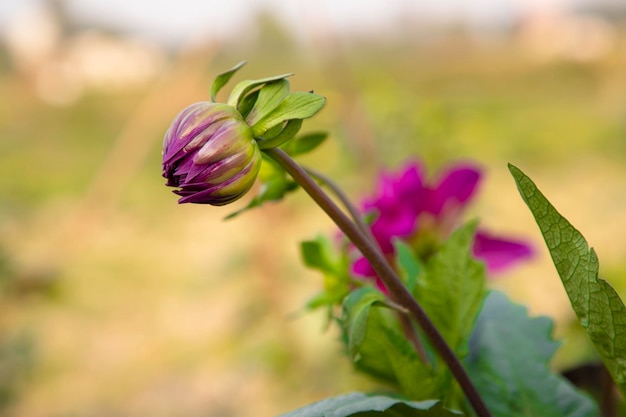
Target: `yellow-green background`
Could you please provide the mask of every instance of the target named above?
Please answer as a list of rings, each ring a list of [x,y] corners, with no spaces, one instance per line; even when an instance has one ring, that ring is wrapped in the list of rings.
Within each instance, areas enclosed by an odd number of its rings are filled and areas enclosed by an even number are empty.
[[[548,314],[558,321],[557,333],[568,337],[554,367],[566,367],[589,356],[588,344],[579,333],[566,331],[573,316],[534,222],[518,195],[505,164],[512,162],[533,178],[562,213],[581,230],[600,255],[601,274],[624,293],[626,280],[626,33],[622,30],[611,52],[595,60],[582,62],[557,56],[538,60],[511,35],[484,41],[459,28],[426,39],[407,30],[403,37],[348,40],[327,33],[303,44],[294,41],[274,23],[266,22],[258,36],[245,42],[207,42],[193,49],[172,52],[159,77],[147,87],[116,91],[90,91],[74,104],[58,107],[40,101],[29,78],[15,71],[6,53],[2,57],[0,79],[0,243],[3,258],[0,315],[0,414],[19,417],[176,416],[273,416],[323,397],[371,387],[367,381],[353,374],[332,327],[326,331],[323,312],[306,313],[301,306],[321,288],[320,275],[304,269],[299,260],[297,242],[336,230],[302,192],[224,223],[223,217],[243,205],[247,198],[231,207],[179,206],[160,174],[161,139],[172,117],[186,104],[207,99],[211,78],[244,58],[249,62],[236,79],[294,72],[292,90],[314,91],[329,98],[323,111],[305,124],[304,131],[327,130],[331,136],[325,145],[303,161],[334,177],[356,201],[373,190],[379,169],[397,167],[406,159],[421,158],[433,172],[454,160],[475,160],[486,169],[481,192],[468,217],[479,216],[487,229],[530,239],[539,250],[535,260],[490,283],[539,314]]]

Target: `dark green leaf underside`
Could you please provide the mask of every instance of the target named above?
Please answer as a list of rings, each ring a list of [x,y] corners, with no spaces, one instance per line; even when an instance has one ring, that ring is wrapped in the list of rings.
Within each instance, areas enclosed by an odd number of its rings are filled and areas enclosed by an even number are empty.
[[[429,417],[459,417],[460,413],[444,409],[439,401],[435,400],[422,401],[418,402],[412,401],[407,401],[396,398],[379,395],[368,395],[361,393],[353,393],[320,401],[283,415],[280,417],[348,417],[353,416],[357,417],[378,416]]]
[[[549,369],[549,361],[560,344],[551,337],[553,323],[546,317],[529,318],[525,307],[511,303],[505,295],[494,291],[489,294],[477,321],[475,330],[470,340],[470,352],[464,362],[469,375],[494,417],[525,417],[530,416],[553,417],[597,417],[597,409],[591,400],[579,392],[565,379]]]

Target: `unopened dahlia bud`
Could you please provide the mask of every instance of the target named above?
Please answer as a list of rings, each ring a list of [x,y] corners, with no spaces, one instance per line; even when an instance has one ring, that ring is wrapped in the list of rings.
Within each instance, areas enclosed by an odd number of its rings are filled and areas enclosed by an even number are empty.
[[[163,150],[163,176],[168,180],[166,186],[181,188],[173,192],[181,196],[178,203],[192,203],[209,204],[219,206],[228,204],[240,198],[252,187],[261,166],[261,154],[250,127],[235,107],[223,103],[198,102],[182,110],[174,119],[164,137]]]

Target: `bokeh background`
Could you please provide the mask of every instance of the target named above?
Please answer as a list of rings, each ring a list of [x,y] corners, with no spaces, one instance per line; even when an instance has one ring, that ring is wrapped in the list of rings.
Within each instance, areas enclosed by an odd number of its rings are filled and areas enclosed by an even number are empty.
[[[301,266],[297,242],[336,230],[302,192],[227,222],[222,219],[238,207],[178,206],[160,175],[161,140],[171,118],[188,103],[207,99],[211,78],[242,60],[249,61],[237,79],[295,72],[291,90],[313,90],[329,98],[325,109],[305,125],[305,131],[327,130],[329,142],[303,161],[335,178],[356,201],[373,190],[380,169],[393,169],[412,157],[424,160],[433,173],[455,160],[475,160],[486,169],[481,193],[467,218],[478,216],[488,229],[532,240],[539,250],[536,259],[489,284],[529,307],[531,314],[546,314],[556,319],[556,334],[565,341],[552,366],[561,370],[594,357],[588,342],[579,331],[537,229],[517,192],[505,165],[510,161],[528,173],[566,217],[578,227],[600,254],[601,274],[626,295],[626,6],[620,1],[368,1],[206,1],[3,0],[0,4],[0,415],[23,417],[100,416],[274,416],[323,397],[371,387],[369,382],[354,374],[322,312],[306,312],[302,306],[321,288],[321,277]]]

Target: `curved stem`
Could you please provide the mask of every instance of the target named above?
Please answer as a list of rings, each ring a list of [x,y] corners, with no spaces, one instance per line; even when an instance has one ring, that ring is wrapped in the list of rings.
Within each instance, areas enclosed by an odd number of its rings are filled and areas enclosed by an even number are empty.
[[[420,305],[405,287],[377,248],[368,238],[337,206],[334,202],[305,171],[281,149],[275,148],[263,151],[285,169],[292,177],[329,216],[369,261],[375,271],[385,284],[389,292],[397,303],[408,310],[443,359],[458,382],[476,413],[480,417],[493,417],[490,413],[460,362]]]
[[[363,220],[362,216],[343,191],[335,182],[325,175],[308,167],[302,167],[308,174],[320,181],[330,189],[344,206],[350,215],[357,227],[373,242],[377,244],[372,234],[370,229]]]

